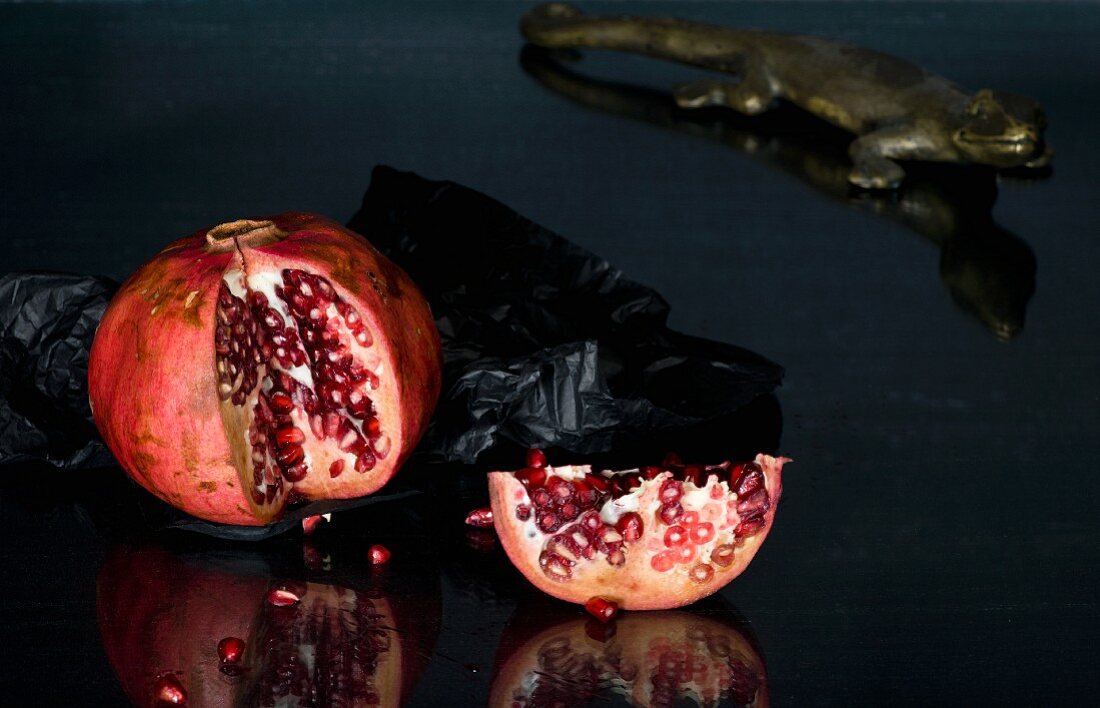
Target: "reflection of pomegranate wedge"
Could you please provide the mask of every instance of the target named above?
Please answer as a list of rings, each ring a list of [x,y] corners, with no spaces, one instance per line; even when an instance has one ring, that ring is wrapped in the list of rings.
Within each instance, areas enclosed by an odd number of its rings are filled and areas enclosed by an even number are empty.
[[[489,705],[493,708],[532,708],[604,704],[614,693],[625,697],[635,706],[666,706],[692,704],[702,706],[733,705],[763,708],[770,703],[763,660],[750,641],[730,623],[685,612],[656,612],[623,616],[615,622],[614,636],[604,639],[591,637],[584,619],[567,620],[541,632],[513,649],[502,641],[502,653],[492,685]]]
[[[201,563],[188,562],[156,547],[128,553],[118,552],[109,557],[99,575],[98,619],[107,655],[130,699],[138,706],[158,706],[156,690],[166,675],[186,691],[189,706],[291,706],[308,705],[397,706],[407,699],[433,644],[440,613],[438,596],[426,593],[394,595],[315,582],[272,580],[254,558],[210,556]],[[283,605],[270,603],[271,590],[281,589],[299,598],[299,602]],[[236,661],[226,661],[226,640],[234,637],[240,642]]]
[[[386,483],[409,455],[427,425],[439,391],[441,371],[440,339],[427,304],[408,276],[363,239],[322,216],[288,213],[267,220],[231,222],[175,240],[122,284],[100,322],[89,360],[89,397],[96,424],[119,463],[139,484],[178,508],[210,521],[259,526],[279,516],[290,500],[346,499],[370,494]]]
[[[771,528],[781,492],[781,469],[788,460],[759,454],[753,462],[704,466],[672,464],[622,472],[593,472],[589,466],[529,467],[516,472],[490,473],[490,492],[494,522],[503,545],[513,563],[533,584],[554,597],[581,604],[598,595],[626,609],[665,609],[685,605],[715,592],[745,570]]]

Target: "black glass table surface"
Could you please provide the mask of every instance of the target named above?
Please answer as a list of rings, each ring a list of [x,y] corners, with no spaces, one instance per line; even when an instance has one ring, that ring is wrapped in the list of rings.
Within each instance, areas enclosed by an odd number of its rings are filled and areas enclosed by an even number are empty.
[[[1073,3],[584,3],[586,11],[674,14],[720,23],[824,35],[900,55],[971,88],[994,87],[1036,97],[1047,110],[1055,156],[1050,175],[994,175],[979,170],[919,167],[898,195],[854,194],[846,188],[843,138],[789,109],[751,121],[714,112],[688,116],[670,105],[668,89],[695,74],[675,65],[601,52],[574,59],[523,48],[516,21],[529,4],[502,2],[187,4],[108,2],[0,6],[0,155],[4,270],[65,270],[123,278],[171,238],[232,218],[296,209],[347,219],[354,213],[375,165],[385,164],[477,188],[606,258],[670,300],[674,328],[751,348],[787,367],[775,421],[778,450],[793,458],[774,530],[750,569],[714,598],[667,621],[737,643],[766,664],[766,691],[775,705],[1074,705],[1097,689],[1098,477],[1100,298],[1095,114],[1100,108],[1100,7]],[[539,631],[584,632],[583,613],[538,596],[489,538],[466,538],[461,517],[485,496],[480,468],[410,470],[425,492],[414,500],[346,513],[306,546],[295,533],[265,544],[224,544],[188,534],[150,533],[126,515],[134,488],[117,470],[103,476],[12,466],[2,469],[4,599],[2,704],[125,705],[134,665],[164,649],[132,638],[122,607],[151,609],[180,632],[199,632],[207,596],[249,597],[272,576],[355,590],[380,622],[402,623],[403,681],[387,687],[414,705],[484,705]],[[393,548],[395,563],[384,577],[364,564],[365,548],[376,541]],[[592,703],[625,700],[605,690]]]

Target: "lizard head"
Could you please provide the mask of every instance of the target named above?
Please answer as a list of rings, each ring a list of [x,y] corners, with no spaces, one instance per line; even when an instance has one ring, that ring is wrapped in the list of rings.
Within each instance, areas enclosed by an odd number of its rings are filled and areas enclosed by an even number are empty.
[[[1046,124],[1045,117],[1039,104],[1032,99],[1012,93],[983,89],[975,94],[965,108],[962,125],[953,135],[953,141],[960,152],[971,161],[1000,168],[1027,167],[1044,167],[1049,161],[1051,152],[1042,139]]]

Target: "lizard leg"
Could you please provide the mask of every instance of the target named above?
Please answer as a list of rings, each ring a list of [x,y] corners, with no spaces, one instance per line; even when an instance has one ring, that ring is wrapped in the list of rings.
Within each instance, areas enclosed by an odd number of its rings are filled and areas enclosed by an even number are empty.
[[[723,106],[731,108],[745,115],[757,115],[767,110],[778,95],[766,69],[754,62],[748,62],[739,82],[734,83],[723,80],[711,79],[698,80],[679,85],[674,91],[675,102],[682,108],[697,108],[713,106]]]
[[[898,188],[905,176],[904,169],[894,160],[905,159],[921,159],[924,152],[921,137],[912,126],[892,126],[879,129],[857,138],[849,147],[849,155],[853,163],[848,179],[853,184],[864,189],[879,190],[889,190]]]

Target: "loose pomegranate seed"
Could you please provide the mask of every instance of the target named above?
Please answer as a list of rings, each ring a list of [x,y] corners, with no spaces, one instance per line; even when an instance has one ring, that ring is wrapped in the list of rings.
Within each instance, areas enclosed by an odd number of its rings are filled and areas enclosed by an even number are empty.
[[[471,510],[464,521],[468,525],[480,528],[488,528],[493,526],[493,515],[490,507],[485,507]]]
[[[526,463],[528,467],[537,468],[545,468],[547,465],[547,458],[545,454],[542,450],[532,448],[527,451],[526,458]]]
[[[375,544],[370,547],[368,551],[368,556],[371,564],[376,565],[384,564],[390,559],[391,555],[390,551],[384,546],[379,544]]]
[[[317,529],[322,522],[327,520],[327,515],[314,515],[302,519],[303,533],[307,536],[312,535]]]
[[[291,591],[280,588],[275,588],[268,592],[267,599],[268,604],[278,607],[285,607],[297,604],[300,600],[299,596]]]
[[[607,622],[614,618],[618,612],[618,605],[613,601],[598,596],[592,598],[586,602],[585,609],[591,616],[603,622]]]
[[[644,525],[641,516],[634,512],[629,512],[621,515],[615,526],[617,530],[621,533],[625,542],[631,543],[637,541],[643,535]]]
[[[232,664],[236,664],[241,661],[245,648],[245,641],[237,637],[226,637],[219,642],[217,648],[219,658],[223,663]]]
[[[545,469],[534,467],[527,467],[516,472],[515,476],[528,490],[539,488],[545,484],[547,476]]]
[[[186,705],[187,701],[187,692],[175,676],[169,674],[159,677],[154,685],[154,693],[155,699],[159,704],[166,705]]]

